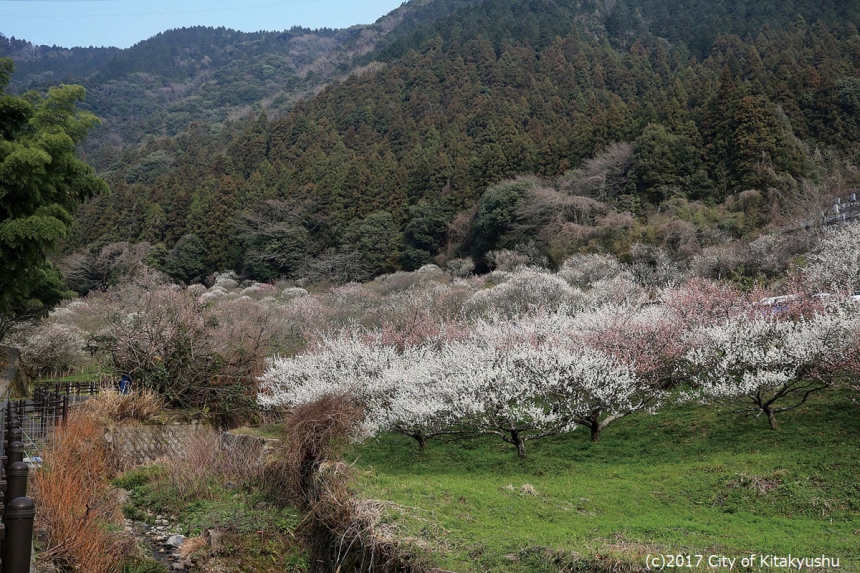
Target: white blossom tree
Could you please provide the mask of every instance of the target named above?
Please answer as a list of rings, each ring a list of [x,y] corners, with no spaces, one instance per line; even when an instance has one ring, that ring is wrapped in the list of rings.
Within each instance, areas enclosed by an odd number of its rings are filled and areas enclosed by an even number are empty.
[[[447,375],[450,364],[447,356],[435,347],[426,345],[404,348],[397,361],[391,363],[380,382],[377,390],[366,404],[369,427],[398,433],[413,438],[421,449],[425,448],[429,439],[445,435],[463,434],[453,410],[455,388]]]
[[[808,266],[804,269],[807,278],[815,289],[852,294],[856,289],[860,289],[860,236],[860,224],[849,224],[832,229],[828,229],[817,246],[808,257]]]
[[[589,427],[592,441],[598,441],[606,426],[636,411],[657,408],[664,392],[638,375],[634,364],[584,343],[583,330],[600,328],[615,311],[605,309],[599,313],[582,317],[568,313],[539,312],[517,321],[478,322],[469,337],[427,339],[425,343],[405,346],[387,343],[383,332],[345,333],[322,339],[311,352],[293,358],[276,360],[262,379],[259,403],[263,406],[294,406],[311,402],[330,394],[350,393],[365,406],[365,428],[370,435],[380,431],[394,431],[412,437],[424,448],[428,438],[444,434],[495,435],[514,446],[520,458],[526,455],[526,442],[573,430],[578,424]]]
[[[356,335],[346,335],[322,337],[313,351],[290,358],[275,358],[261,378],[257,402],[262,408],[292,408],[314,402],[328,395],[349,393],[363,403],[368,403],[379,391],[385,374],[400,358],[395,348],[381,345],[367,345]]]
[[[591,441],[598,442],[603,431],[611,424],[632,413],[647,409],[655,412],[664,394],[657,388],[643,384],[632,368],[602,351],[580,346],[571,341],[561,343],[543,345],[539,347],[523,346],[510,352],[509,357],[512,369],[525,379],[525,383],[540,388],[541,401],[547,404],[555,415],[589,428]]]
[[[437,353],[432,352],[429,346],[407,348],[400,350],[395,346],[378,342],[378,338],[368,334],[343,333],[333,336],[323,337],[313,351],[291,358],[277,358],[262,377],[258,404],[264,408],[291,408],[317,401],[327,395],[349,394],[365,408],[364,428],[365,435],[373,435],[381,431],[394,431],[414,438],[422,449],[429,438],[450,432],[450,399],[446,394],[445,374]]]
[[[771,430],[779,429],[776,414],[802,406],[811,394],[832,386],[835,375],[845,369],[845,357],[856,331],[857,312],[847,304],[830,304],[822,312],[793,320],[785,320],[773,314],[734,317],[719,325],[702,328],[694,333],[694,346],[686,355],[695,372],[694,378],[706,400],[721,404],[736,412],[766,416]]]
[[[442,350],[439,358],[445,365],[445,383],[450,390],[452,400],[451,419],[462,425],[471,426],[477,434],[492,434],[513,445],[521,458],[526,456],[525,442],[575,429],[576,425],[567,411],[556,407],[549,399],[545,382],[522,368],[523,357],[539,353],[538,349],[527,345],[518,356],[501,347],[474,338],[448,344]]]

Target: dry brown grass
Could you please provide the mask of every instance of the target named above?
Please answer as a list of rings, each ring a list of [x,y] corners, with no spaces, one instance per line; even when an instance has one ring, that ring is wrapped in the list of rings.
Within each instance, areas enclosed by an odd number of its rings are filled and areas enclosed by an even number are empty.
[[[303,523],[307,525],[305,536],[313,557],[323,570],[388,571],[420,570],[400,566],[410,558],[404,552],[393,528],[383,524],[384,503],[356,498],[350,490],[352,467],[337,459],[363,417],[362,407],[348,395],[329,395],[315,402],[296,409],[287,419],[278,462],[270,466],[266,481],[272,497],[279,503],[291,503],[310,514]]]
[[[96,396],[91,397],[84,405],[85,410],[93,417],[104,422],[119,422],[132,420],[142,422],[150,420],[165,407],[165,402],[162,396],[149,389],[140,389],[126,394],[122,394],[112,386],[101,387],[100,393]]]
[[[184,560],[188,559],[193,555],[208,545],[206,538],[202,536],[192,537],[185,540],[179,550],[180,557]]]
[[[34,495],[38,510],[36,522],[47,530],[47,550],[39,556],[43,562],[53,561],[82,573],[115,573],[120,571],[122,563],[134,548],[134,540],[129,536],[108,530],[108,526],[122,524],[122,518],[115,496],[111,495],[109,480],[111,471],[106,444],[103,437],[103,428],[91,417],[81,412],[72,412],[66,425],[56,428],[53,442],[43,451],[44,462],[41,469],[33,474]]]
[[[165,466],[164,478],[185,501],[211,498],[211,484],[220,482],[222,486],[228,481],[232,482],[238,487],[250,488],[261,484],[263,473],[262,442],[252,439],[243,440],[241,444],[227,445],[222,435],[212,428],[202,428],[197,431],[187,444],[184,456],[169,460]]]
[[[299,407],[287,418],[278,462],[270,466],[266,481],[270,489],[270,494],[278,503],[285,504],[293,503],[304,509],[310,509],[320,498],[317,476],[321,464],[331,459],[346,444],[363,416],[363,409],[348,395],[329,395],[313,403]],[[332,481],[327,487],[334,487],[334,483],[346,482],[345,478]]]

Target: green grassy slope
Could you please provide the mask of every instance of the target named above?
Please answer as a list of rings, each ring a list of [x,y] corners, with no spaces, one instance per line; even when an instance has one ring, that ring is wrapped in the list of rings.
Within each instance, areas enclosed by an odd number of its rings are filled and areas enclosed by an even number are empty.
[[[520,462],[509,445],[486,439],[451,444],[431,443],[423,453],[402,436],[386,436],[358,447],[354,453],[364,471],[359,485],[364,496],[394,502],[388,516],[402,536],[415,539],[429,561],[452,571],[557,571],[570,561],[603,562],[617,560],[643,566],[646,553],[702,554],[704,570],[709,555],[741,556],[765,553],[840,557],[841,571],[860,571],[860,408],[835,392],[799,410],[783,414],[781,432],[769,431],[765,421],[742,418],[696,405],[669,409],[656,416],[636,416],[621,421],[607,430],[601,443],[591,444],[584,430],[530,444],[529,458]]]

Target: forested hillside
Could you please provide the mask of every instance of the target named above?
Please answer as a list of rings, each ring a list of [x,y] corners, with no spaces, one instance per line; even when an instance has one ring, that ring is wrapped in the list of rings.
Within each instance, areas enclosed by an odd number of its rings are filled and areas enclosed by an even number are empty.
[[[78,228],[66,249],[98,247],[112,241],[148,242],[152,261],[182,280],[193,280],[219,269],[234,269],[258,280],[328,276],[344,280],[471,254],[481,268],[492,264],[486,253],[499,248],[518,249],[553,264],[572,252],[602,249],[626,258],[635,244],[659,246],[675,257],[688,257],[734,239],[755,237],[761,230],[819,210],[815,202],[856,184],[852,158],[860,135],[860,38],[856,26],[860,2],[677,2],[641,0],[596,3],[510,0],[474,2],[440,0],[415,7],[361,63],[377,63],[297,103],[290,113],[272,119],[262,114],[216,129],[199,122],[175,137],[153,138],[138,148],[126,148],[105,173],[114,193],[94,199],[80,211]],[[204,97],[243,97],[228,73],[222,88]],[[259,39],[259,59],[269,58],[271,40]],[[103,71],[124,65],[119,57]]]
[[[0,36],[0,57],[11,57],[17,67],[10,91],[21,93],[30,89],[43,90],[60,82],[82,84],[89,92],[84,107],[104,119],[104,125],[94,132],[87,147],[91,161],[103,167],[116,159],[116,149],[138,144],[148,137],[172,136],[185,130],[193,121],[218,126],[229,120],[246,115],[250,109],[266,109],[276,114],[288,111],[296,99],[311,95],[322,86],[354,69],[355,60],[374,48],[377,42],[406,19],[418,14],[428,23],[441,14],[428,14],[419,6],[406,5],[396,10],[369,26],[354,26],[344,30],[292,28],[284,31],[247,33],[223,28],[192,27],[166,31],[126,49],[85,47],[65,48],[33,45],[24,40]]]

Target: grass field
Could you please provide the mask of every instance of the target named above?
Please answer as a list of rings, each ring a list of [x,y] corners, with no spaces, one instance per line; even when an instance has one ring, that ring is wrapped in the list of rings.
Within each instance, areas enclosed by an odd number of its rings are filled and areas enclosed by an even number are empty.
[[[586,430],[529,443],[528,459],[518,460],[512,446],[490,438],[451,443],[432,442],[421,452],[412,440],[390,434],[356,447],[348,461],[358,458],[360,494],[392,503],[386,519],[399,529],[400,536],[412,539],[423,560],[452,571],[558,571],[572,563],[644,565],[644,555],[662,553],[703,555],[701,570],[711,555],[735,558],[756,554],[839,557],[841,571],[860,571],[860,408],[835,391],[817,396],[803,408],[782,414],[779,433],[769,430],[765,419],[742,418],[701,406],[673,407],[655,416],[641,415],[626,418],[607,428],[600,443],[590,444]]]

